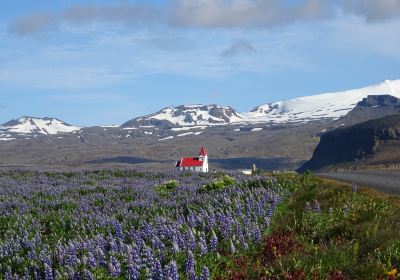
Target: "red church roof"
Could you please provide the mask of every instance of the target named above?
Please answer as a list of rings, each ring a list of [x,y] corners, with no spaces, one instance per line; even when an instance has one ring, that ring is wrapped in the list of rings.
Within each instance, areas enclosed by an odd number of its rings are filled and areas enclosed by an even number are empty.
[[[179,161],[177,162],[176,167],[198,167],[203,166],[204,162],[198,158],[201,157],[203,157],[207,155],[205,148],[202,145],[201,151],[199,157],[188,158],[183,158]]]
[[[199,160],[199,158],[183,158],[179,161],[178,161],[176,166],[179,167],[196,167],[203,166],[203,164],[204,162]]]

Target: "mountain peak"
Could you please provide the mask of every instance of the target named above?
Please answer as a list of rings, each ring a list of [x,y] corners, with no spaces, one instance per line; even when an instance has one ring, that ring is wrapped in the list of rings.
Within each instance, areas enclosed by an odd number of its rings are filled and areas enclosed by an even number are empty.
[[[189,126],[206,125],[211,126],[228,124],[244,119],[241,115],[232,108],[228,106],[222,106],[214,104],[207,105],[199,104],[194,104],[190,105],[180,105],[176,107],[167,107],[153,114],[138,118],[136,118],[123,124],[122,127],[137,126],[157,126],[172,127],[183,126],[181,127]]]
[[[297,122],[303,123],[315,120],[331,119],[336,120],[345,115],[356,106],[358,102],[370,95],[389,95],[400,98],[400,80],[385,80],[384,82],[359,89],[349,90],[340,92],[326,93],[296,98],[284,101],[260,105],[249,112],[243,114],[248,120],[253,121],[278,123]]]
[[[33,134],[37,133],[47,135],[51,135],[61,133],[66,133],[75,131],[81,129],[80,127],[70,125],[58,119],[46,117],[42,118],[27,116],[23,116],[17,119],[14,119],[2,125],[3,130],[13,133],[26,134]]]

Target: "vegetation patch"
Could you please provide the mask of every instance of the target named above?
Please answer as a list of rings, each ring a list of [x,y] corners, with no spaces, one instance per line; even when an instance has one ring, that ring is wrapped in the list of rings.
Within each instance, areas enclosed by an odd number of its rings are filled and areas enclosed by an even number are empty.
[[[253,266],[246,266],[246,272],[240,271],[231,266],[233,271],[228,279],[382,279],[398,279],[400,268],[400,218],[399,197],[393,196],[389,197],[384,194],[369,190],[358,190],[357,186],[352,188],[337,182],[314,179],[310,172],[302,176],[291,176],[281,175],[281,184],[290,178],[292,186],[296,185],[291,196],[280,207],[271,221],[270,233],[265,237],[262,248],[246,257],[252,259]],[[241,277],[235,278],[240,273]]]
[[[176,180],[169,180],[156,187],[156,192],[161,195],[167,195],[173,193],[178,188],[179,184],[180,183]]]
[[[368,190],[316,179],[309,172],[301,176],[292,173],[245,175],[238,174],[155,173],[105,170],[64,175],[60,173],[26,173],[22,174],[4,173],[0,176],[0,279],[202,279],[380,279],[398,279],[400,275],[400,198]]]
[[[204,192],[211,191],[220,191],[225,189],[236,184],[236,180],[228,175],[223,175],[222,177],[215,179],[210,183],[203,185],[203,187],[199,190]]]

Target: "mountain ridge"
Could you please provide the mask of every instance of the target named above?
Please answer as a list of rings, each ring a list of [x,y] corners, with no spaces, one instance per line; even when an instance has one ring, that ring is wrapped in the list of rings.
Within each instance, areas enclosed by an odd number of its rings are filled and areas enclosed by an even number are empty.
[[[26,116],[19,117],[21,118],[11,120],[5,123],[0,126],[0,131],[8,133],[15,133],[21,135],[32,134],[53,135],[61,133],[68,133],[76,131],[82,128],[80,127],[74,126],[64,122],[56,118],[52,118],[48,117],[41,118]]]
[[[248,112],[239,112],[229,106],[223,106],[215,104],[205,105],[201,104],[181,105],[174,107],[166,107],[154,113],[132,119],[119,126],[124,129],[151,129],[155,128],[165,130],[192,128],[203,128],[228,125],[241,126],[250,126],[261,125],[265,126],[300,125],[311,122],[324,122],[338,120],[343,117],[365,98],[371,95],[390,95],[400,99],[400,80],[386,80],[381,83],[358,89],[307,96],[272,103],[268,103],[257,106]],[[25,116],[5,123],[0,129],[0,133],[6,138],[15,138],[15,133],[26,134],[53,135],[59,133],[70,133],[78,130],[83,127],[70,125],[56,118],[37,118]],[[25,125],[18,123],[20,119],[29,120]],[[86,127],[82,129],[90,129],[94,127]]]

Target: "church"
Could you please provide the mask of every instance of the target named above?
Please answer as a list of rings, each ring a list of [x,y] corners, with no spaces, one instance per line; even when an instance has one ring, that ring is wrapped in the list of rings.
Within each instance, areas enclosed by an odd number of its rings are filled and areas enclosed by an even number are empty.
[[[202,147],[200,153],[198,157],[182,158],[176,163],[176,168],[180,171],[186,171],[184,170],[191,171],[207,173],[209,171],[208,162],[208,156],[204,147]]]

